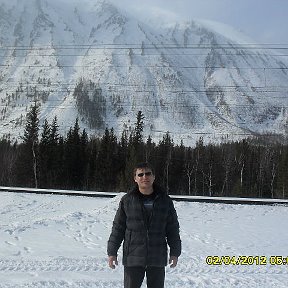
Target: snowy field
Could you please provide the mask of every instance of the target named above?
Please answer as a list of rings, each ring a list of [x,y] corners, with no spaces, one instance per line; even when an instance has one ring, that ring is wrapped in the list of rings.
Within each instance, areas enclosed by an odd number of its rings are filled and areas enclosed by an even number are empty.
[[[115,212],[122,194],[113,198],[98,198],[52,195],[43,195],[1,192],[0,197],[0,288],[69,287],[73,288],[92,287],[123,287],[123,268],[121,264],[114,270],[109,269],[107,264],[106,245]],[[269,263],[270,257],[275,255],[288,256],[288,231],[287,227],[288,219],[288,207],[283,205],[271,206],[215,204],[179,202],[174,202],[178,213],[181,231],[183,250],[178,266],[173,269],[167,266],[166,273],[166,288],[221,287],[249,287],[286,288],[288,281],[288,265],[273,265]],[[208,265],[205,258],[210,255],[221,256],[236,256],[236,260],[242,260],[234,265]],[[246,258],[241,256],[254,256],[252,265],[239,265],[244,263]]]

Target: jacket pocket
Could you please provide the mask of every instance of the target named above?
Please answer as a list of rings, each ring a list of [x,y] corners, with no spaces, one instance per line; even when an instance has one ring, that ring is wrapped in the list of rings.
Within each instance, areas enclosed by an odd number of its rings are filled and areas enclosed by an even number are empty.
[[[129,255],[129,250],[131,242],[131,237],[132,231],[130,230],[126,230],[125,235],[125,239],[123,249],[124,247],[124,255]]]

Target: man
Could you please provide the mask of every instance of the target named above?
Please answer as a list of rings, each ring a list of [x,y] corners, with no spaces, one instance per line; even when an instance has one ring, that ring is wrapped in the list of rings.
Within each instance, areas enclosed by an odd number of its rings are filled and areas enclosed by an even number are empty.
[[[113,222],[112,232],[109,238],[107,250],[109,267],[115,270],[115,265],[118,265],[117,254],[119,248],[123,240],[123,257],[122,261],[124,266],[124,288],[140,288],[146,272],[147,284],[147,288],[164,288],[165,270],[168,256],[167,249],[167,242],[170,249],[170,254],[169,261],[170,267],[176,267],[181,251],[181,242],[179,232],[179,225],[177,215],[171,198],[154,183],[155,178],[153,169],[149,163],[139,163],[134,170],[134,179],[137,184],[130,192],[123,196],[121,200]]]

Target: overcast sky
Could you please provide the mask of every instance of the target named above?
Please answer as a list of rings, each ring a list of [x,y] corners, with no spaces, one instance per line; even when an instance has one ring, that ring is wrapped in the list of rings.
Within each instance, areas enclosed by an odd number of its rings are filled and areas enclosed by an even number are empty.
[[[127,8],[139,17],[145,17],[142,15],[157,15],[160,17],[188,20],[197,18],[218,21],[229,25],[239,30],[259,43],[264,44],[268,43],[279,44],[288,44],[288,0],[112,0],[112,2],[119,4],[123,7]]]

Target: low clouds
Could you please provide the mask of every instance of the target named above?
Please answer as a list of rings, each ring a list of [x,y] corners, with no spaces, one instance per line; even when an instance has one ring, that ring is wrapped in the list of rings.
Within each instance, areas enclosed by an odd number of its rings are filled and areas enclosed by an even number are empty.
[[[287,43],[287,32],[288,20],[285,14],[288,10],[288,1],[286,0],[197,0],[133,0],[110,0],[115,4],[132,13],[137,17],[141,19],[157,18],[161,21],[170,21],[198,19],[204,19],[216,21],[229,25],[239,30],[256,41],[260,43],[272,43],[283,44]]]

